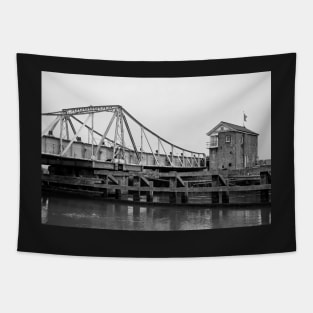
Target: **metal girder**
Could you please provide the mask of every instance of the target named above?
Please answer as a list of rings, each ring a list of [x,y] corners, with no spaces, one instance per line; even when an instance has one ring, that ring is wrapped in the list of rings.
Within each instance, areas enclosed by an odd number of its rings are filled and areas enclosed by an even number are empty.
[[[121,108],[121,106],[117,105],[108,105],[104,106],[95,106],[79,107],[75,108],[63,109],[64,110],[48,113],[44,113],[41,115],[64,115],[62,116],[69,115],[75,115],[86,114],[104,112],[112,112],[116,110]]]
[[[68,121],[72,129],[74,135],[76,136],[76,131],[74,126],[72,122],[70,117],[68,117]]]
[[[103,135],[101,135],[101,138],[96,150],[95,154],[96,156],[97,157],[101,146],[107,135],[116,116],[117,112],[115,111],[108,125],[106,130],[105,131]]]
[[[151,146],[147,137],[143,129],[144,138],[145,137],[150,149],[157,164],[159,165],[159,162],[154,153],[152,148],[151,147]]]
[[[143,149],[143,129],[141,126],[141,145],[140,152],[141,150],[140,155],[140,163],[142,163],[142,159]]]
[[[187,157],[187,161],[189,162],[190,167],[192,167],[192,164],[190,160],[190,157]]]
[[[180,162],[182,167],[184,166],[182,160],[181,160],[179,155],[177,155],[177,157]]]
[[[63,147],[63,130],[64,126],[63,128],[64,124],[63,126],[64,121],[64,117],[62,115],[60,123],[60,153],[62,153]]]
[[[122,111],[122,117],[125,123],[126,128],[133,146],[134,150],[135,151],[138,162],[139,164],[141,161],[140,157],[139,159],[139,154],[134,140],[129,126],[128,123],[128,122],[125,116]]]
[[[117,111],[116,120],[115,132],[114,137],[113,153],[113,158],[111,159],[114,159],[115,158],[116,144],[118,132],[119,122],[120,117],[120,113],[121,112]]]
[[[78,123],[83,124],[83,122],[74,116],[71,116],[72,118],[78,122]],[[95,130],[94,129],[94,134],[99,135],[97,136],[102,137],[102,134]],[[112,143],[113,143],[113,140],[112,140],[108,138],[103,138]],[[92,128],[87,125],[84,126],[89,130],[92,130]]]
[[[66,116],[65,120],[66,130],[66,137],[68,141],[69,139],[69,135],[68,120]]]
[[[160,143],[165,155],[166,155],[166,157],[171,166],[173,166],[173,164],[169,158],[167,153],[163,145],[161,140],[160,139]]]
[[[91,146],[92,144],[91,151],[91,157],[93,160],[94,154],[94,113],[91,113],[92,122],[90,123],[92,123],[91,138]]]
[[[77,135],[74,135],[70,143],[69,143],[61,154],[61,156],[65,156],[63,155],[68,151],[70,147],[73,143],[75,139],[80,133],[83,128],[88,121],[90,117],[90,114],[89,114],[86,119],[85,121],[76,134]]]
[[[83,122],[74,116],[69,116],[69,119],[71,117],[72,118],[78,122],[78,123],[83,124]],[[101,138],[102,134],[94,130],[94,133],[100,136]],[[92,128],[87,125],[84,126],[89,130],[92,130]]]
[[[123,120],[122,116],[120,116],[120,120],[121,134],[121,142],[123,155],[123,159],[125,162],[125,145],[124,130]],[[120,112],[120,115],[122,115],[122,112]]]

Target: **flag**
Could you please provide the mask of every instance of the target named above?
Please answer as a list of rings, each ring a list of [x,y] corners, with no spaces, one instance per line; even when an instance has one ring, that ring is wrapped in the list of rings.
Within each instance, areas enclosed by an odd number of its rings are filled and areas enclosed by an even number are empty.
[[[244,122],[248,121],[247,120],[247,116],[244,112]]]

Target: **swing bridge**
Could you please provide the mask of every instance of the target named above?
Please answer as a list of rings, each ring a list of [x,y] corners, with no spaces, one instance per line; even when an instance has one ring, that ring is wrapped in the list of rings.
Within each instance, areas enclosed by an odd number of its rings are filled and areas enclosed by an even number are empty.
[[[189,150],[181,147],[163,138],[145,126],[120,105],[106,105],[104,106],[93,106],[64,109],[60,111],[41,114],[42,118],[50,119],[50,123],[42,132],[41,142],[42,150],[42,164],[53,165],[99,168],[110,170],[141,171],[146,168],[164,171],[195,171],[204,169],[206,156],[202,153]],[[104,126],[103,132],[98,130]]]
[[[123,198],[133,197],[133,201],[138,203],[144,199],[148,203],[160,203],[159,194],[166,195],[169,203],[199,205],[199,200],[205,207],[209,203],[214,204],[229,205],[239,192],[254,194],[260,194],[258,204],[270,205],[271,193],[271,176],[266,172],[259,173],[258,177],[243,177],[244,185],[240,182],[240,177],[224,177],[219,173],[213,173],[206,169],[206,154],[185,149],[163,138],[145,126],[120,105],[92,106],[64,109],[60,111],[42,114],[42,119],[47,126],[42,132],[41,143],[42,151],[41,155],[42,165],[49,165],[48,171],[42,170],[42,190],[86,194],[94,196],[107,197],[128,201]],[[250,205],[246,203],[240,205]]]

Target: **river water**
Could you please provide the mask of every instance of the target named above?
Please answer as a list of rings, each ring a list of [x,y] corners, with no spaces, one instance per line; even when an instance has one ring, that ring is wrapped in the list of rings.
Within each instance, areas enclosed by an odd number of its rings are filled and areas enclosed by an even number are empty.
[[[262,225],[266,225],[271,223],[271,212],[269,208],[233,208],[213,209],[202,207],[178,207],[168,206],[146,205],[144,203],[137,205],[121,203],[111,200],[84,198],[73,195],[67,195],[53,194],[51,195],[43,195],[42,200],[42,204],[41,219],[43,224],[73,227],[123,230],[164,231],[192,230],[255,226]]]

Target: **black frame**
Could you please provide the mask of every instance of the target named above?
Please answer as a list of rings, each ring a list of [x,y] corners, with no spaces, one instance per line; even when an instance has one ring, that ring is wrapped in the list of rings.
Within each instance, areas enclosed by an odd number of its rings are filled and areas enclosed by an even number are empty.
[[[294,195],[294,150],[293,146],[294,130],[294,98],[296,53],[276,55],[231,59],[188,61],[146,62],[128,61],[108,61],[68,58],[23,54],[17,54],[20,118],[20,212],[18,246],[18,251],[73,255],[131,257],[184,257],[236,255],[296,251]],[[272,190],[272,225],[238,228],[180,231],[124,231],[41,225],[41,71],[108,76],[141,77],[185,77],[235,74],[271,71],[272,103],[271,107],[272,129]]]

